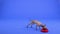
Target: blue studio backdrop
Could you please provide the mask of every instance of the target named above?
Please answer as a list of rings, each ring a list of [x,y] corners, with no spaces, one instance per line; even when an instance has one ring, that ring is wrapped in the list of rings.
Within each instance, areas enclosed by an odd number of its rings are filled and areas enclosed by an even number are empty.
[[[1,19],[60,19],[60,0],[1,0],[0,3],[0,15]]]
[[[40,20],[47,20],[45,21],[41,21],[46,24],[47,24],[47,26],[50,31],[48,34],[59,34],[60,30],[60,25],[59,27],[60,21],[57,20],[60,20],[60,0],[0,0],[0,34],[33,34],[31,33],[36,34],[44,34],[39,31],[35,31],[34,29],[30,29],[30,27],[27,32],[27,29],[25,29],[26,24],[28,24],[29,20],[35,20],[33,19]],[[48,20],[49,20],[49,21],[48,22]],[[55,20],[55,21],[54,22],[54,20]],[[54,24],[54,25],[53,26],[53,24]]]

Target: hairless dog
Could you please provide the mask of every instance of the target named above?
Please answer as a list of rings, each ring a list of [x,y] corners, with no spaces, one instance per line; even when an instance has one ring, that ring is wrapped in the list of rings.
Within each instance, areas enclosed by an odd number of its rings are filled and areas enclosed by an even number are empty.
[[[38,26],[40,28],[41,27],[45,29],[46,29],[46,25],[41,23],[42,22],[40,22],[36,20],[32,20],[27,26],[27,29],[30,24],[32,28],[32,25],[36,24],[36,31]]]

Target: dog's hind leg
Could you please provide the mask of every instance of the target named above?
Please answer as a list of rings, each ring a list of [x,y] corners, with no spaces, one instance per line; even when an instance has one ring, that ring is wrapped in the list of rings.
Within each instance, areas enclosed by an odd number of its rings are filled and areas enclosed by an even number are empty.
[[[39,26],[39,29],[41,29],[41,26]]]
[[[28,29],[29,25],[31,26],[31,29],[33,24],[34,23],[29,23],[27,26]]]

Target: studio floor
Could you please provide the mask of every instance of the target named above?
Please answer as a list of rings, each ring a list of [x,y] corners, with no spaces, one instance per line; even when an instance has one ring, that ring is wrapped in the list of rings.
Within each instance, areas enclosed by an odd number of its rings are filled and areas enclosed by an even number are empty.
[[[30,28],[26,28],[26,25],[31,21],[25,20],[0,20],[0,34],[60,34],[60,20],[46,20],[48,21],[44,20],[41,20],[42,23],[46,24],[47,27],[49,31],[48,33],[44,33],[40,32],[39,28],[36,32],[35,27],[35,25],[33,25],[33,28],[28,27]]]

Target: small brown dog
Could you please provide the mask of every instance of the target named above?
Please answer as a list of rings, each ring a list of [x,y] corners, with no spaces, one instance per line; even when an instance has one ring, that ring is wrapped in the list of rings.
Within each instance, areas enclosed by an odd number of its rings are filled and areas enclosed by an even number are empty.
[[[36,24],[36,31],[38,26],[40,28],[41,27],[45,29],[46,29],[46,25],[41,23],[42,22],[40,22],[36,20],[33,20],[27,25],[27,29],[30,24],[32,28],[33,23],[34,24]]]

